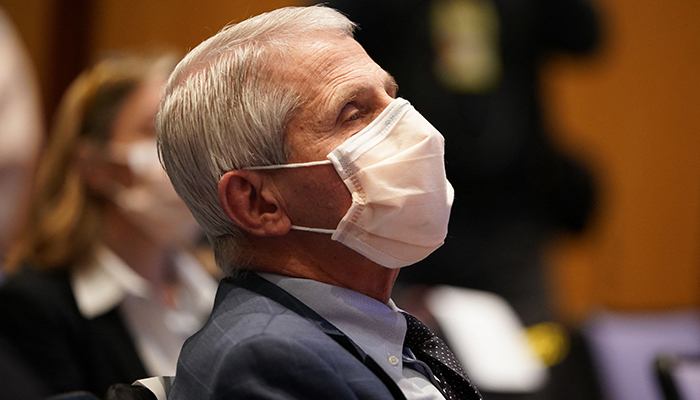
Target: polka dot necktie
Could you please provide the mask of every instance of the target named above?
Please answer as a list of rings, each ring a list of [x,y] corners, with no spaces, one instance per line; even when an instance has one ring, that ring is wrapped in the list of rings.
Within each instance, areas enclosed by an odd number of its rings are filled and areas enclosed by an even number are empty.
[[[411,314],[404,314],[407,321],[407,329],[404,346],[409,348],[419,360],[427,364],[441,385],[448,400],[481,400],[482,398],[479,392],[466,375],[459,362],[443,341],[438,337],[426,326]]]

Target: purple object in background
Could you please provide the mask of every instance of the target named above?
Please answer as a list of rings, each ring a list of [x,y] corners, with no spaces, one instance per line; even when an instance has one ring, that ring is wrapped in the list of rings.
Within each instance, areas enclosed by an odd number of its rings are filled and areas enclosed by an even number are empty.
[[[664,399],[655,371],[655,359],[662,354],[700,354],[700,312],[693,310],[677,310],[679,311],[635,313],[604,312],[593,318],[583,332],[590,344],[593,359],[605,398],[612,400],[660,400]],[[700,374],[695,373],[693,386],[700,389]],[[700,399],[697,395],[687,399]]]

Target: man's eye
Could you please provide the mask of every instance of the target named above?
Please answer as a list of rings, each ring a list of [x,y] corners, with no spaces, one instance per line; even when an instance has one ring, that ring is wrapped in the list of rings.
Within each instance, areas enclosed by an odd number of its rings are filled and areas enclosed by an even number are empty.
[[[360,118],[361,116],[360,110],[352,103],[348,103],[343,109],[339,117],[339,120],[345,122],[351,122],[356,120]]]

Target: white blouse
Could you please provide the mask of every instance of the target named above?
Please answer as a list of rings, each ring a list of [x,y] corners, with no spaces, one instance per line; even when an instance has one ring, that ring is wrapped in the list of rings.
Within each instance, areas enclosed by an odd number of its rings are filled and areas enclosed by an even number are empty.
[[[178,290],[174,308],[165,307],[152,289],[148,281],[139,275],[129,267],[114,253],[105,246],[100,246],[96,249],[95,262],[76,271],[71,275],[71,284],[79,311],[87,319],[92,319],[108,312],[117,306],[134,341],[138,353],[148,373],[153,376],[174,376],[178,357],[184,341],[204,325],[212,309],[217,286],[216,281],[195,258],[185,253],[175,253],[174,262],[181,286]]]

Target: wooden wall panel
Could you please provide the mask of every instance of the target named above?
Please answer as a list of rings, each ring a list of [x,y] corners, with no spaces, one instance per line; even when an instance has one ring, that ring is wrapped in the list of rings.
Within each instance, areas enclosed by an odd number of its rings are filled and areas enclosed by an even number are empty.
[[[0,0],[0,4],[11,18],[20,34],[35,67],[37,76],[40,82],[41,91],[44,98],[48,98],[48,83],[53,75],[50,66],[51,30],[53,28],[54,0]]]
[[[601,306],[628,309],[640,309],[697,306],[700,302],[700,143],[700,33],[700,7],[693,1],[674,0],[663,3],[647,0],[600,0],[599,5],[604,17],[606,35],[603,53],[594,61],[558,60],[548,71],[549,114],[561,133],[562,145],[590,155],[602,181],[603,206],[595,229],[582,241],[566,241],[553,250],[555,287],[562,312],[570,317],[581,318],[590,310]]]
[[[300,3],[293,0],[199,0],[171,0],[166,2],[151,0],[0,0],[0,6],[4,7],[17,26],[26,44],[38,71],[48,122],[64,89],[80,70],[103,52],[118,49],[157,46],[174,49],[182,54],[219,30],[229,22],[241,20],[253,15],[280,7]]]
[[[268,0],[264,1],[250,0],[241,1],[205,0],[170,0],[166,2],[155,0],[101,0],[97,5],[94,20],[92,44],[93,53],[108,49],[148,45],[170,46],[184,53],[218,31],[230,22],[238,22],[254,15],[280,7],[296,4],[300,1],[286,0]]]
[[[45,56],[47,49],[49,32],[51,25],[51,20],[53,8],[53,0],[0,0],[0,4],[10,16],[15,24],[30,54],[37,66],[44,65],[46,61]]]

